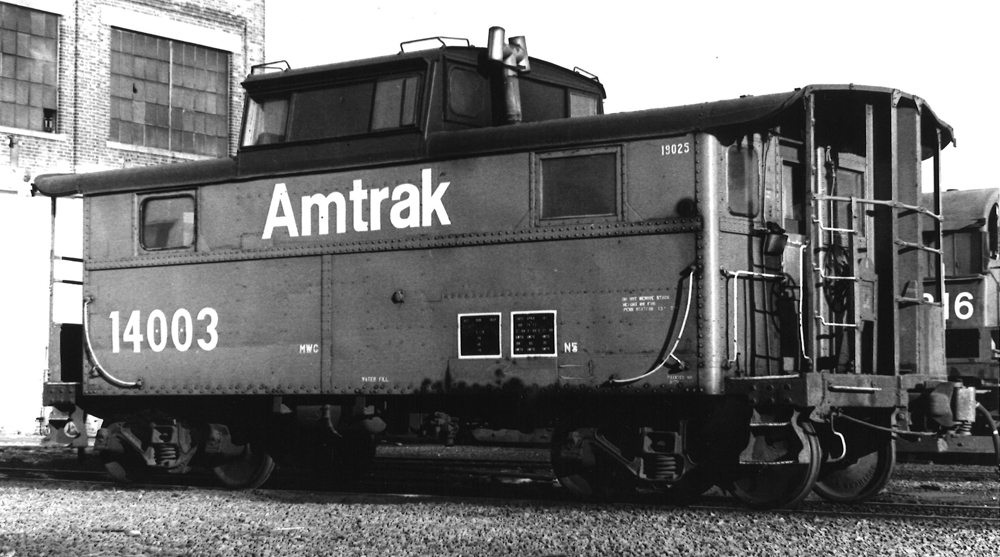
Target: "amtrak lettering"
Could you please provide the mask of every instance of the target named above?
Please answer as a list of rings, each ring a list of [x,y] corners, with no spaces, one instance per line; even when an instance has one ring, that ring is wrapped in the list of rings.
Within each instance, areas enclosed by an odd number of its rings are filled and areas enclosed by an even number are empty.
[[[432,183],[432,170],[428,168],[421,171],[421,188],[407,182],[391,188],[365,189],[360,179],[355,180],[346,200],[341,192],[332,192],[326,195],[320,193],[302,196],[300,204],[300,220],[297,221],[285,183],[277,183],[273,189],[271,202],[261,239],[270,239],[275,229],[284,227],[290,237],[312,236],[312,210],[315,206],[318,214],[318,235],[330,234],[330,205],[335,205],[335,232],[339,234],[347,232],[347,207],[349,199],[352,209],[352,226],[354,231],[380,230],[382,225],[382,203],[390,200],[394,202],[389,209],[389,222],[395,229],[432,227],[435,214],[442,225],[450,225],[450,219],[441,199],[451,182],[440,182],[435,189]]]

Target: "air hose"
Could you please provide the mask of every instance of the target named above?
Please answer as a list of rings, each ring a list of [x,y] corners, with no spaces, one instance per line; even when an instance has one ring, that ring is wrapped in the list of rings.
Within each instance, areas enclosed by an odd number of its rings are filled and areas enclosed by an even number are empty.
[[[997,423],[992,417],[989,411],[980,403],[978,403],[976,409],[984,418],[988,424],[991,431],[992,439],[996,456],[997,462],[996,461],[998,478],[1000,480],[1000,434]]]

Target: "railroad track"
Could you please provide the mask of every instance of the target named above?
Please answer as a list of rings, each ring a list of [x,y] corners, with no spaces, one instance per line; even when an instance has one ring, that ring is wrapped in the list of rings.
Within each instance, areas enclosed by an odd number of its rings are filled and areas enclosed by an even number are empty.
[[[983,505],[959,505],[916,503],[872,502],[855,505],[845,505],[809,500],[797,509],[766,511],[751,511],[742,506],[733,505],[730,497],[721,494],[704,496],[693,504],[680,507],[660,506],[654,494],[640,493],[605,505],[613,507],[641,507],[658,506],[686,512],[715,514],[722,513],[742,516],[750,514],[777,514],[800,517],[808,516],[859,520],[893,520],[973,523],[1000,525],[1000,507]],[[456,490],[428,489],[409,475],[405,480],[407,492],[395,489],[379,489],[380,480],[369,478],[355,485],[353,489],[321,492],[328,496],[336,496],[343,501],[366,503],[374,501],[394,503],[412,502],[416,500],[444,502],[467,501],[478,503],[501,502],[534,502],[567,503],[571,501],[565,494],[558,496],[556,489],[544,495],[505,488],[498,492],[480,489],[470,494],[468,486]],[[122,487],[97,471],[42,470],[0,467],[0,479],[16,479],[26,481],[75,483],[117,488]],[[133,486],[132,489],[175,490],[206,490],[227,491],[206,475],[185,476],[185,484],[170,483],[163,475],[149,483]],[[277,485],[258,491],[270,493],[282,500],[293,500],[297,497],[312,497],[320,493],[314,487],[300,489],[279,479]]]
[[[568,494],[559,488],[548,463],[537,459],[504,460],[443,456],[405,456],[393,455],[376,457],[371,474],[348,483],[319,486],[322,491],[353,497],[407,493],[406,497],[443,497],[450,498],[547,501],[570,501]],[[848,516],[860,519],[880,519],[970,521],[1000,525],[1000,509],[995,501],[992,506],[877,501],[854,505],[840,505],[818,500],[807,500],[799,509],[775,512],[817,516],[840,517]],[[0,479],[78,483],[117,486],[91,458],[80,468],[73,469],[69,460],[60,462],[58,467],[14,465],[0,463]],[[997,481],[990,471],[917,469],[903,467],[893,478],[939,483]],[[210,473],[197,471],[183,477],[183,484],[177,485],[176,477],[165,474],[151,477],[150,483],[135,487],[154,489],[220,489]],[[290,493],[317,492],[316,481],[296,470],[279,470],[268,484],[268,490]],[[733,505],[733,501],[717,487],[685,509],[693,511],[740,513],[751,512],[741,506]],[[617,499],[614,504],[637,505],[657,505],[663,502],[656,493],[640,492]]]

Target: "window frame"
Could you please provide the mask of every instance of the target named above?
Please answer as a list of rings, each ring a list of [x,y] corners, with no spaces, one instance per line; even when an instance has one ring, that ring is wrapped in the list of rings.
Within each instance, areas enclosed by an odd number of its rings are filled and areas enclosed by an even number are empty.
[[[316,86],[302,89],[261,90],[252,92],[247,92],[239,138],[239,149],[252,149],[337,141],[416,131],[420,130],[424,112],[424,91],[426,87],[426,72],[419,69],[410,69],[387,74],[358,79],[328,80]],[[354,86],[370,83],[372,91],[367,112],[367,131],[345,134],[314,137],[299,139],[288,139],[295,136],[292,120],[303,93],[308,93]],[[406,84],[411,78],[415,78],[415,92],[412,96],[413,107],[412,122],[393,127],[374,128],[379,84],[397,80],[401,80]],[[251,111],[262,103],[279,99],[287,99],[287,106],[284,129],[284,141],[256,144],[249,141]],[[405,102],[410,98],[405,85],[400,98],[399,117],[401,122]]]
[[[624,148],[620,145],[603,146],[533,153],[531,164],[531,208],[533,225],[538,227],[621,222],[624,218],[626,175]],[[612,154],[615,158],[615,174],[614,212],[606,214],[582,215],[559,217],[544,217],[544,175],[542,169],[543,164],[546,160]]]
[[[136,223],[134,231],[136,251],[138,255],[147,254],[161,254],[165,252],[185,253],[196,251],[198,240],[199,219],[198,202],[198,196],[196,190],[182,190],[178,191],[165,192],[137,195],[135,207]],[[190,244],[173,247],[147,247],[145,241],[145,224],[146,208],[149,203],[160,200],[177,199],[184,198],[191,199],[193,206],[192,238]]]

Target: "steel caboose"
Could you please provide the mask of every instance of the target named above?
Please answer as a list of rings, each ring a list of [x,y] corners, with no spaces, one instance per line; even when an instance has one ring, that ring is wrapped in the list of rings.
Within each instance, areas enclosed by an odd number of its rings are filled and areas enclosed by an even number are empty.
[[[493,28],[488,48],[448,45],[381,58],[247,76],[243,134],[235,158],[71,176],[39,176],[34,187],[45,196],[83,195],[85,210],[84,330],[76,335],[54,327],[52,372],[44,401],[67,412],[77,408],[105,419],[95,445],[113,476],[127,482],[147,468],[179,473],[203,464],[234,488],[261,485],[278,461],[345,473],[370,461],[386,408],[443,410],[462,417],[518,421],[521,427],[558,421],[552,447],[553,468],[563,485],[581,497],[646,486],[679,500],[721,484],[754,508],[796,505],[814,488],[832,500],[857,501],[879,492],[893,471],[895,432],[910,430],[911,415],[929,416],[934,430],[952,427],[965,399],[946,379],[942,306],[935,302],[944,288],[939,264],[928,265],[925,254],[940,258],[940,178],[922,174],[922,160],[938,161],[953,132],[921,98],[879,86],[815,85],[784,93],[627,113],[603,114],[604,87],[596,78],[529,57],[523,37],[503,41],[503,29]],[[920,201],[922,183],[935,191],[930,204]]]

